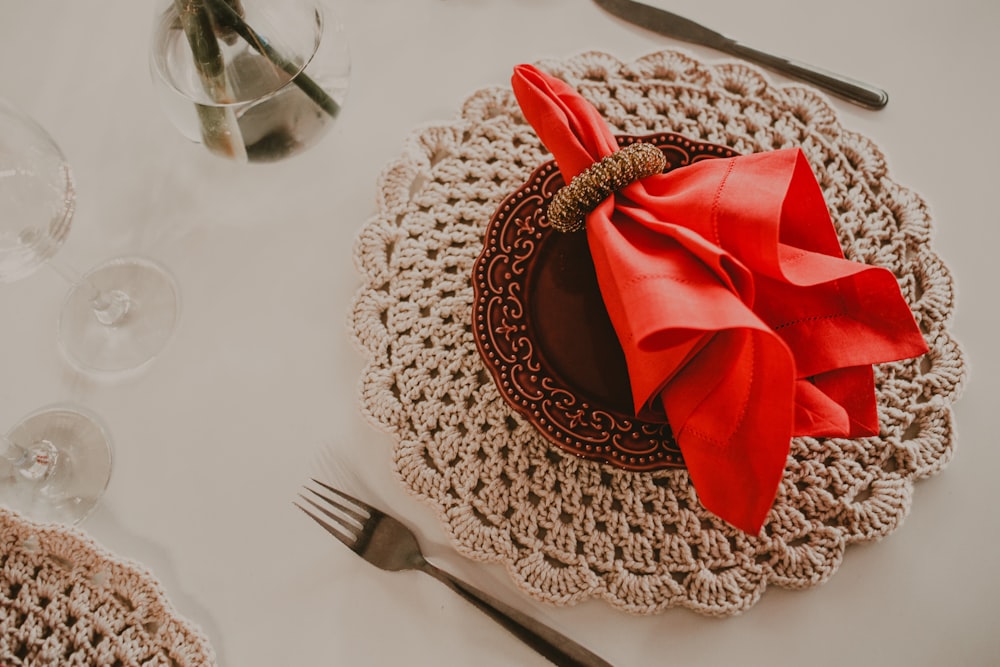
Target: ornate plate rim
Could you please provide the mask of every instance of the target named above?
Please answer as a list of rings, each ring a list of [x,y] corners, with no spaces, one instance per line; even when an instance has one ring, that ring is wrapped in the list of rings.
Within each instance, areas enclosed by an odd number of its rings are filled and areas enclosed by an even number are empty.
[[[645,471],[684,467],[683,458],[666,422],[649,421],[590,401],[558,373],[539,346],[529,337],[532,328],[527,319],[529,310],[521,299],[530,261],[541,249],[548,235],[561,233],[552,230],[545,214],[546,203],[565,183],[554,160],[549,159],[534,170],[527,181],[501,201],[485,228],[483,248],[473,265],[473,336],[481,357],[503,398],[553,445],[579,457],[605,462],[626,470]],[[699,160],[739,155],[734,149],[666,131],[642,135],[617,135],[620,146],[641,141],[681,154],[682,160],[667,169],[685,166]],[[506,262],[505,280],[499,284],[490,278],[494,262]]]

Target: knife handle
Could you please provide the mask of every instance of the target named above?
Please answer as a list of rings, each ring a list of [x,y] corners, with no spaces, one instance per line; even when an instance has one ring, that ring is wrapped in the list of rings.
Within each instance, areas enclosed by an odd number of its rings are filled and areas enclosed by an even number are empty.
[[[791,77],[803,80],[848,100],[871,109],[881,109],[888,103],[888,93],[883,89],[800,62],[793,61],[758,50],[730,39],[723,51],[756,63]]]

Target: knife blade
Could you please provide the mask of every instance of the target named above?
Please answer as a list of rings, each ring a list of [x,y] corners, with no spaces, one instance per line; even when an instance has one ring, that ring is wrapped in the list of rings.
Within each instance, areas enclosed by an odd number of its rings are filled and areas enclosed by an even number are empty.
[[[881,88],[797,61],[791,60],[752,48],[696,22],[663,9],[632,0],[595,0],[596,4],[608,12],[628,22],[678,40],[709,47],[728,54],[733,55],[791,77],[810,83],[846,100],[870,109],[881,109],[888,103],[888,93]]]

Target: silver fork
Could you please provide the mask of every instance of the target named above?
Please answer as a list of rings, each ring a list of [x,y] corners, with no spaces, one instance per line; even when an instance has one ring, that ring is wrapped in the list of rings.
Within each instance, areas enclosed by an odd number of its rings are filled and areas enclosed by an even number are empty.
[[[306,486],[311,496],[298,494],[312,509],[293,503],[331,534],[371,564],[388,571],[417,570],[427,573],[442,582],[556,665],[568,667],[613,667],[609,663],[567,637],[491,596],[456,578],[426,561],[414,533],[397,519],[325,483],[311,479],[335,498]]]

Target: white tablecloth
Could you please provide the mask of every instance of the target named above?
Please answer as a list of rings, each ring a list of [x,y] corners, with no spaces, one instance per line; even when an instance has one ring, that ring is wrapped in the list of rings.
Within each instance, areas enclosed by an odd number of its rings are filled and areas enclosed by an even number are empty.
[[[686,48],[704,60],[720,55],[656,36],[613,19],[592,3],[579,1],[341,0],[339,8],[352,42],[354,68],[349,99],[333,132],[316,149],[282,164],[248,167],[230,165],[183,141],[156,106],[145,58],[152,16],[150,4],[120,0],[96,3],[10,0],[0,8],[0,93],[34,115],[58,139],[74,167],[79,194],[77,216],[60,259],[81,269],[121,252],[146,254],[171,268],[183,292],[179,333],[162,357],[139,377],[108,384],[74,373],[57,353],[54,322],[67,285],[51,270],[0,288],[0,429],[45,403],[74,400],[103,416],[115,438],[115,468],[105,500],[81,527],[107,548],[155,571],[177,610],[205,630],[223,665],[547,664],[445,588],[422,574],[384,574],[347,552],[290,504],[306,477],[353,468],[369,496],[415,525],[432,560],[585,643],[614,664],[887,665],[991,664],[999,657],[1000,578],[993,562],[1000,542],[993,491],[1000,464],[992,415],[999,390],[1000,358],[992,347],[998,323],[994,249],[1000,241],[990,197],[998,185],[995,65],[1000,8],[978,0],[713,3],[677,0],[669,8],[760,47],[882,85],[891,93],[889,107],[875,113],[835,100],[842,123],[872,138],[886,154],[893,179],[925,197],[935,223],[935,247],[956,275],[958,307],[953,330],[969,356],[972,380],[957,407],[957,457],[941,474],[919,484],[905,525],[880,543],[850,548],[838,573],[821,587],[795,592],[771,588],[750,612],[721,622],[680,609],[649,617],[630,617],[597,600],[569,608],[550,607],[524,597],[500,568],[473,563],[454,553],[430,508],[407,495],[391,474],[389,437],[373,430],[359,414],[355,392],[363,360],[350,341],[345,321],[359,280],[350,260],[355,233],[374,210],[376,179],[416,126],[455,117],[457,106],[476,88],[507,84],[513,65],[600,48],[628,60],[667,46]]]

